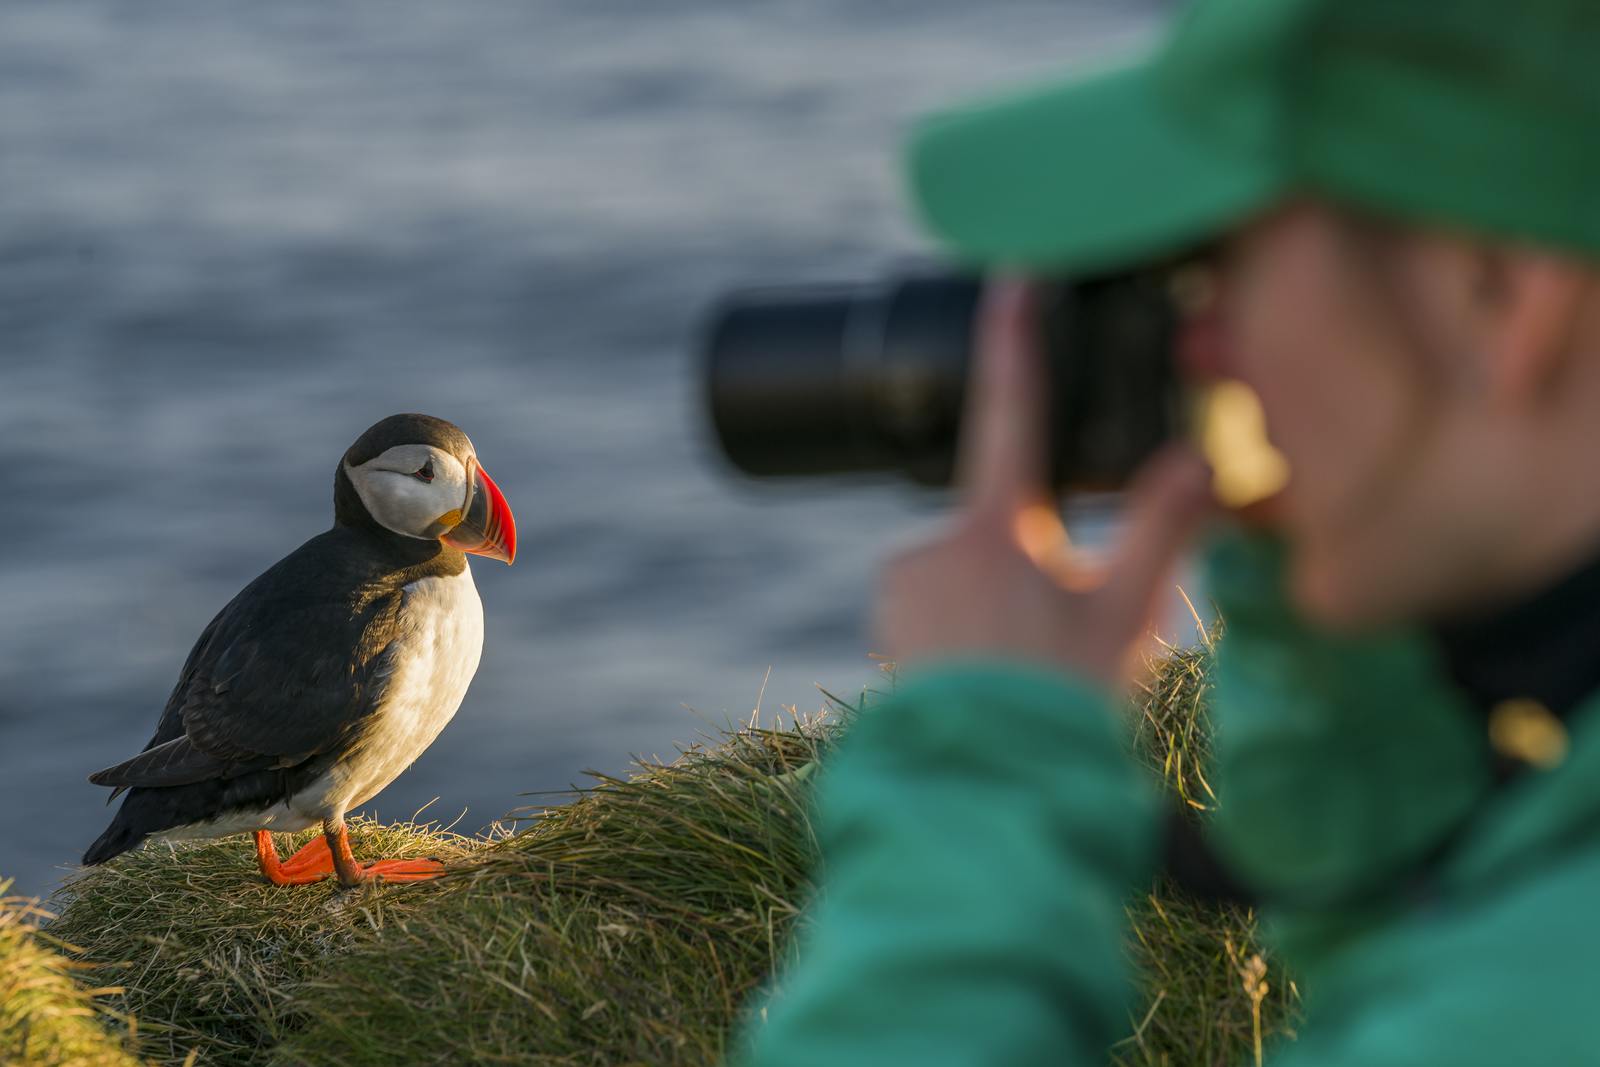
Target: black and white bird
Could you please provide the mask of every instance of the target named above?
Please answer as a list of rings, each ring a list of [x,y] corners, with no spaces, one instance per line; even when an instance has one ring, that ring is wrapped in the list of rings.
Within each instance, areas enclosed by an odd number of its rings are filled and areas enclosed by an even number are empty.
[[[514,518],[503,495],[479,463],[468,436],[448,422],[416,413],[386,418],[363,433],[342,457],[335,475],[334,526],[295,550],[245,587],[206,627],[189,656],[144,753],[89,777],[128,795],[107,830],[89,847],[83,862],[99,864],[153,837],[194,838],[253,832],[261,873],[274,884],[303,884],[334,875],[346,886],[377,877],[400,881],[434,877],[443,868],[432,860],[386,860],[362,866],[351,855],[343,815],[380,792],[426,749],[455,714],[476,671],[483,641],[483,614],[466,553],[512,562],[516,551]],[[304,829],[320,823],[325,832],[285,862],[279,861],[270,833]]]

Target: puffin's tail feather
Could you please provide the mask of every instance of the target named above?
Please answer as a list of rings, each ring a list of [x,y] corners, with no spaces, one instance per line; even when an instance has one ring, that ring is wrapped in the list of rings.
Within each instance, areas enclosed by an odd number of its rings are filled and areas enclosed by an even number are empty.
[[[143,842],[147,834],[134,828],[125,817],[125,811],[119,811],[108,828],[93,842],[84,855],[82,864],[90,866],[97,865],[134,848]]]

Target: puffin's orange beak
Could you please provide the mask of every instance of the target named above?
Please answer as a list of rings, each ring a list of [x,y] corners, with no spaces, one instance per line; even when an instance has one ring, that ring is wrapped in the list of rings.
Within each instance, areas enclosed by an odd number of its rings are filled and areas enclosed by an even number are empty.
[[[472,488],[462,521],[441,537],[442,541],[465,552],[493,558],[511,565],[516,555],[516,534],[514,517],[502,492],[482,467],[474,465]]]

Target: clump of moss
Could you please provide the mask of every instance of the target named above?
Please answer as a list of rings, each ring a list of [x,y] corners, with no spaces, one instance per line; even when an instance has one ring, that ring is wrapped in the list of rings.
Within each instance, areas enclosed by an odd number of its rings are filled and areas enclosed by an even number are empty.
[[[10,882],[0,882],[0,1063],[46,1067],[135,1067],[137,1060],[128,1052],[123,1038],[106,1030],[104,997],[119,990],[90,988],[79,982],[73,972],[79,968],[58,951],[52,937],[39,931],[39,924],[50,916],[33,901],[3,896]]]
[[[735,729],[668,764],[645,764],[630,778],[603,778],[567,804],[526,812],[524,825],[486,839],[464,839],[430,826],[351,823],[360,855],[441,856],[455,869],[435,882],[342,891],[329,884],[281,890],[256,879],[251,851],[239,839],[143,850],[86,873],[67,888],[54,933],[78,944],[95,980],[122,984],[118,1008],[138,1017],[141,1048],[154,1062],[180,1064],[197,1049],[209,1064],[708,1064],[717,1062],[751,992],[786,962],[817,860],[809,809],[813,773],[856,708],[781,729]],[[1130,901],[1131,945],[1144,1003],[1109,1059],[1122,1064],[1220,1064],[1250,1060],[1257,1042],[1291,1030],[1296,1003],[1291,984],[1262,957],[1250,913],[1187,900],[1166,886]],[[1205,782],[1208,648],[1167,655],[1138,705],[1140,751],[1199,819],[1215,800]]]

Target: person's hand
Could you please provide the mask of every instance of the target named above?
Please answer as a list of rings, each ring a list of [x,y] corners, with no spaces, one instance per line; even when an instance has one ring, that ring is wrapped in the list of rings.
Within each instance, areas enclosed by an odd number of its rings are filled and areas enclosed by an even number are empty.
[[[1210,506],[1209,471],[1188,446],[1169,446],[1145,464],[1130,490],[1129,512],[1119,545],[1106,566],[1091,566],[1073,553],[1047,485],[1047,412],[1040,353],[1035,350],[1035,297],[1025,281],[991,282],[982,306],[974,387],[964,417],[959,473],[965,497],[964,509],[942,536],[893,558],[883,572],[876,610],[876,649],[901,666],[954,657],[988,656],[1065,668],[1106,684],[1123,680],[1130,654],[1146,632],[1167,575]]]

